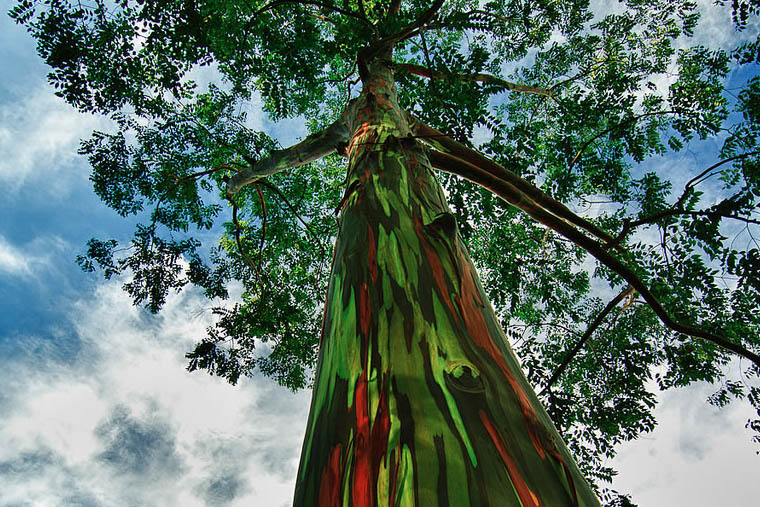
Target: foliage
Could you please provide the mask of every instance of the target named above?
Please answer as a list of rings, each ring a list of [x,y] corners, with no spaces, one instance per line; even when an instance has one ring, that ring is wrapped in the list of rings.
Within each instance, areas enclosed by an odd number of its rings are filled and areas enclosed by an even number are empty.
[[[293,389],[308,385],[315,356],[332,241],[337,233],[333,210],[342,199],[343,169],[337,156],[245,186],[232,203],[224,202],[227,178],[280,147],[264,133],[253,131],[244,110],[259,98],[271,119],[302,118],[313,132],[335,119],[356,91],[358,52],[370,41],[418,21],[427,7],[411,2],[371,1],[310,1],[232,2],[212,0],[81,2],[20,0],[10,14],[36,37],[40,56],[51,66],[50,81],[64,99],[81,110],[111,116],[115,130],[95,133],[80,148],[90,161],[95,192],[119,214],[145,220],[125,250],[114,240],[92,240],[79,262],[85,270],[102,269],[106,277],[130,273],[125,288],[138,303],[158,312],[169,291],[195,284],[214,302],[218,322],[188,355],[190,370],[205,369],[233,382],[257,369]],[[603,16],[589,11],[587,1],[445,1],[437,15],[396,43],[394,62],[421,66],[441,78],[429,79],[398,67],[396,75],[402,106],[436,129],[473,146],[586,217],[617,240],[611,250],[646,283],[665,308],[690,325],[721,333],[731,342],[760,353],[760,253],[757,206],[760,195],[760,90],[758,41],[718,50],[691,43],[700,16],[691,0],[629,1]],[[588,475],[608,482],[615,472],[603,464],[620,442],[636,438],[654,427],[655,386],[667,389],[705,380],[722,386],[709,401],[722,406],[734,398],[746,399],[760,412],[756,368],[742,363],[741,379],[724,377],[733,355],[711,343],[669,330],[634,292],[608,317],[544,396],[551,415]],[[583,250],[465,179],[442,176],[451,204],[495,308],[533,384],[542,387],[613,294],[627,288],[619,275],[592,260]],[[486,73],[550,91],[549,95],[509,92],[499,83],[462,78]],[[733,1],[733,18],[738,28],[750,28],[759,8],[756,1]],[[204,89],[190,79],[203,68],[211,69],[221,81]],[[632,505],[627,497],[607,492],[610,505]],[[242,293],[231,306],[219,303],[233,291]],[[697,152],[694,164],[674,152]],[[747,424],[759,432],[760,419]]]

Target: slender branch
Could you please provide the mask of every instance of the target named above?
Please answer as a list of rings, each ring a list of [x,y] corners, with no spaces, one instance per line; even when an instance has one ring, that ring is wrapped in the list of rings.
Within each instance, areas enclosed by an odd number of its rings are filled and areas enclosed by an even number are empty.
[[[240,236],[241,227],[237,217],[238,208],[236,202],[230,198],[233,207],[232,218],[235,229],[235,239],[238,250],[240,254],[251,268],[261,284],[262,280],[261,273],[252,259],[245,251],[243,248]]]
[[[549,196],[536,187],[507,169],[476,151],[471,149],[440,132],[426,125],[412,116],[410,124],[415,136],[425,139],[427,143],[439,150],[453,155],[476,165],[513,186],[539,206],[549,211],[558,217],[586,231],[596,237],[606,242],[613,242],[613,237],[590,222],[574,213],[563,204]]]
[[[343,116],[325,130],[311,135],[302,141],[286,149],[273,151],[266,157],[253,163],[251,167],[247,168],[232,176],[227,187],[227,196],[234,196],[246,185],[265,177],[282,171],[288,168],[297,167],[321,158],[337,150],[341,151],[347,145],[349,138],[348,129]]]
[[[473,164],[471,160],[466,161],[446,153],[431,151],[428,157],[435,168],[461,176],[488,189],[506,201],[525,211],[534,219],[557,232],[585,250],[602,264],[618,274],[638,292],[664,325],[672,330],[685,335],[701,338],[748,359],[760,368],[760,356],[738,344],[729,341],[709,331],[696,328],[676,320],[668,313],[646,284],[631,269],[609,253],[604,245],[591,238],[563,220],[554,215],[529,198],[515,186],[487,170]]]
[[[431,69],[423,66],[409,63],[402,63],[392,62],[391,64],[394,68],[423,77],[431,79],[438,79],[442,80],[454,78],[466,82],[478,82],[504,88],[511,91],[529,93],[550,97],[554,94],[552,91],[544,88],[518,84],[510,82],[489,74],[480,73],[474,74],[443,73],[439,72],[435,72]]]
[[[263,264],[263,250],[265,242],[267,229],[267,213],[265,201],[260,185],[257,183],[255,186],[259,199],[262,210],[262,233],[259,248],[259,273],[263,272],[262,266]]]
[[[554,383],[561,375],[573,359],[602,323],[609,313],[626,297],[634,291],[633,287],[628,286],[607,304],[603,310],[588,327],[583,335],[575,345],[566,355],[551,377],[546,383],[539,395],[549,390]]]
[[[280,189],[265,180],[257,182],[262,185],[276,193],[284,203],[290,211],[296,218],[305,228],[309,234],[311,234],[314,239],[319,240],[319,236],[314,232],[309,225],[301,216],[287,198],[280,190]],[[324,254],[324,248],[323,250],[320,243],[320,247]]]
[[[722,165],[726,163],[746,158],[751,156],[760,154],[760,150],[756,150],[724,159],[712,165],[694,177],[685,184],[683,193],[675,203],[674,207],[678,208],[687,198],[689,190],[693,188],[697,184],[702,182],[704,178],[709,177],[708,174]]]
[[[659,115],[683,113],[683,111],[673,110],[666,110],[664,111],[655,111],[641,114],[627,119],[600,132],[592,137],[584,143],[570,163],[568,167],[572,168],[586,149],[596,140],[614,131],[636,122],[646,117]]]
[[[173,175],[176,183],[198,178],[218,171],[224,169],[231,170],[236,173],[241,171],[241,168],[235,167],[229,164],[220,164],[207,170],[197,172],[187,175],[180,177]]]
[[[634,221],[628,223],[628,230],[632,229],[639,226],[651,223],[663,218],[680,215],[684,215],[702,217],[720,217],[732,219],[750,224],[760,225],[760,220],[734,215],[718,210],[704,210],[692,211],[677,209],[669,209],[641,219]]]

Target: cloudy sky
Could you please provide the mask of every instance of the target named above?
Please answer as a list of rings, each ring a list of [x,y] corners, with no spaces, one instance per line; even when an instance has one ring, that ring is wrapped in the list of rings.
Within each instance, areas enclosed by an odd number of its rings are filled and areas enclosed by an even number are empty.
[[[243,381],[235,387],[201,373],[187,374],[183,355],[203,332],[210,319],[207,303],[191,292],[172,297],[158,317],[132,306],[117,280],[106,282],[78,270],[73,261],[89,237],[130,237],[131,225],[107,210],[91,192],[86,161],[76,155],[78,141],[95,128],[108,128],[104,119],[78,114],[52,94],[30,38],[4,15],[0,15],[0,204],[0,389],[0,506],[159,506],[290,505],[310,393],[293,394],[262,378]],[[741,403],[720,411],[704,403],[712,387],[699,384],[690,389],[663,394],[657,412],[660,425],[654,433],[623,447],[613,465],[621,472],[613,487],[632,494],[643,507],[674,506],[754,505],[760,497],[760,460],[743,425],[752,412]],[[726,17],[711,19],[706,37],[716,40],[733,35]],[[0,2],[3,12],[12,2]]]

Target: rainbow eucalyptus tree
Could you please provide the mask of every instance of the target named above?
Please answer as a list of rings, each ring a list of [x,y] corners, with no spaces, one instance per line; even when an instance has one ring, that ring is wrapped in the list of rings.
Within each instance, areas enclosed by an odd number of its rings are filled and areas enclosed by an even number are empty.
[[[705,379],[723,385],[710,400],[719,405],[743,396],[759,408],[760,390],[724,373],[729,360],[739,357],[744,378],[760,374],[760,255],[752,235],[757,233],[759,96],[757,33],[735,48],[708,48],[690,43],[699,17],[690,0],[624,1],[611,12],[589,12],[587,2],[335,0],[74,2],[21,0],[10,14],[34,35],[59,95],[83,112],[110,115],[112,128],[82,142],[96,193],[121,215],[138,217],[135,236],[121,249],[116,240],[91,240],[78,262],[87,270],[102,269],[106,277],[128,272],[124,287],[136,302],[158,312],[169,291],[194,284],[215,302],[216,323],[188,356],[190,370],[203,369],[234,382],[257,370],[294,390],[313,383],[313,397],[296,484],[295,505],[598,506],[597,489],[584,478],[609,480],[614,471],[603,465],[617,444],[654,428],[652,386],[666,389]],[[283,137],[305,137],[285,149],[250,116],[251,104],[261,104]],[[757,2],[734,2],[736,28],[751,28]],[[685,147],[701,152],[694,163],[672,154]],[[603,499],[621,505],[629,498],[604,490]],[[225,306],[231,286],[238,294]]]

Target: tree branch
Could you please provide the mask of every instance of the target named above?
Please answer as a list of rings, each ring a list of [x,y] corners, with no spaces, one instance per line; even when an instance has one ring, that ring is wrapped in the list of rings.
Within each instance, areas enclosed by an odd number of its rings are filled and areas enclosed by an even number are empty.
[[[673,208],[678,208],[687,198],[689,190],[706,179],[712,171],[724,164],[730,162],[746,158],[755,155],[760,155],[760,150],[749,152],[724,159],[712,165],[691,179],[684,187],[684,191],[676,202]]]
[[[387,47],[391,46],[397,42],[406,39],[414,34],[416,30],[429,23],[441,8],[445,0],[436,0],[427,10],[423,12],[417,20],[413,23],[404,28],[395,34],[383,38],[380,42],[382,47]]]
[[[588,327],[582,337],[568,353],[550,378],[546,383],[539,395],[549,390],[554,383],[561,375],[572,360],[577,354],[612,310],[626,297],[634,292],[633,287],[628,286],[607,304],[603,310]]]
[[[657,111],[641,114],[627,119],[600,132],[592,137],[584,143],[570,163],[568,167],[572,168],[586,149],[595,141],[601,137],[609,133],[619,129],[625,126],[638,121],[646,117],[660,115],[682,113],[682,111],[674,110],[668,110],[664,111]]]
[[[291,167],[297,167],[321,158],[335,151],[342,151],[349,141],[349,135],[344,116],[340,117],[337,121],[321,132],[310,135],[302,141],[286,149],[273,151],[266,157],[253,163],[251,167],[247,168],[232,176],[227,184],[227,195],[231,197],[237,194],[244,186],[257,180],[282,171]]]
[[[564,205],[549,196],[536,187],[507,169],[476,151],[471,149],[423,123],[411,115],[410,124],[414,134],[438,150],[455,156],[477,166],[512,186],[538,206],[549,211],[557,217],[586,231],[596,237],[606,242],[613,242],[613,237],[590,222],[577,215]]]
[[[550,97],[553,95],[553,91],[543,88],[518,84],[510,82],[489,74],[480,73],[474,74],[464,74],[435,72],[431,69],[416,64],[392,62],[390,64],[396,69],[430,79],[438,79],[443,80],[453,78],[466,82],[478,82],[493,85],[504,88],[511,91],[535,94]]]
[[[485,169],[473,164],[472,159],[466,161],[447,153],[432,151],[428,155],[433,167],[465,178],[488,189],[506,201],[525,211],[534,219],[552,229],[587,251],[601,263],[619,275],[638,292],[664,325],[672,330],[685,335],[702,338],[718,346],[748,359],[760,369],[760,356],[738,344],[729,341],[711,332],[693,327],[674,319],[665,309],[646,284],[631,269],[609,253],[605,246],[580,231],[564,220],[560,219],[542,207],[534,200],[529,198],[514,185]]]

